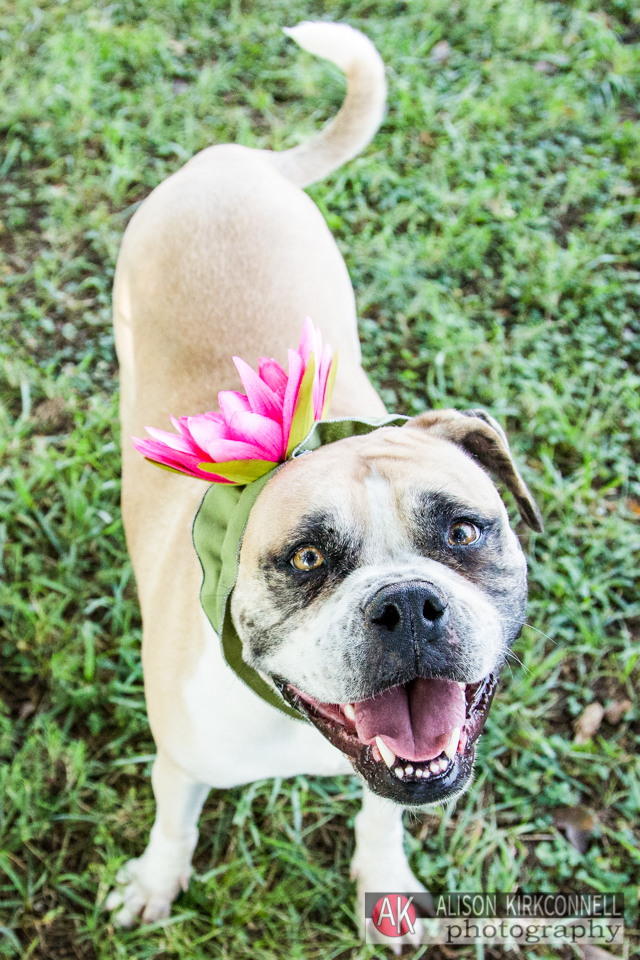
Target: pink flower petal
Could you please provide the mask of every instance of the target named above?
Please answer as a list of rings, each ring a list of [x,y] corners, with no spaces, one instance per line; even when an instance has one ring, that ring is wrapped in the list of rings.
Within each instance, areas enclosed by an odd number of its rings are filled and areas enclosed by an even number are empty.
[[[322,398],[321,394],[319,376],[319,370],[320,356],[314,352],[314,361],[315,363],[312,392],[312,400],[314,415],[314,419],[320,419],[316,412],[316,411],[321,410],[322,403],[321,402]]]
[[[308,362],[310,353],[316,351],[317,347],[317,332],[310,317],[306,317],[304,323],[298,348],[298,352],[302,358],[306,366]]]
[[[218,395],[218,400],[222,416],[227,424],[235,412],[251,412],[251,406],[248,397],[236,391],[221,391]]]
[[[281,401],[283,399],[287,383],[287,374],[277,361],[272,358],[259,358],[258,364],[259,374],[260,378],[265,382],[278,397]]]
[[[280,459],[282,447],[282,427],[279,423],[269,418],[253,413],[236,413],[232,418],[229,425],[232,438],[254,444],[262,449],[265,455],[263,459],[276,461]]]
[[[322,411],[324,403],[326,392],[327,381],[333,355],[331,348],[327,343],[323,349],[319,364],[319,402],[317,408],[314,404],[314,412],[316,421],[321,419]]]
[[[248,395],[235,391],[223,391],[219,394],[220,414],[212,411],[189,417],[171,418],[176,434],[154,428],[146,428],[151,439],[132,438],[135,448],[150,460],[190,476],[216,482],[229,482],[226,478],[198,469],[198,463],[220,463],[238,460],[266,460],[273,462],[284,460],[289,444],[294,414],[299,400],[301,384],[312,353],[315,361],[313,382],[307,384],[312,396],[305,395],[304,418],[320,419],[325,405],[328,381],[333,355],[329,345],[323,347],[321,333],[307,316],[304,323],[298,350],[288,350],[288,373],[272,358],[259,358],[259,375],[240,358],[233,358]],[[297,418],[296,431],[302,430]]]
[[[155,428],[146,426],[145,429],[150,436],[155,440],[167,446],[172,450],[189,454],[194,453],[191,443],[181,435],[179,435]]]
[[[282,414],[282,403],[277,396],[266,383],[264,383],[251,367],[239,357],[234,357],[234,362],[237,368],[246,391],[253,412],[271,418],[269,419],[280,421]]]
[[[323,387],[326,386],[326,381],[330,367],[333,355],[333,353],[329,344],[325,344],[319,359],[319,370],[320,380]]]
[[[203,452],[202,448],[198,446],[197,442],[193,437],[189,426],[190,422],[193,424],[196,418],[187,416],[177,419],[171,415],[172,424],[176,427],[195,453],[201,456]],[[224,428],[225,422],[221,414],[213,412],[208,412],[204,414],[197,415],[199,420],[210,421]],[[200,430],[196,426],[196,432],[200,434]]]
[[[182,437],[188,445],[190,450],[196,457],[200,461],[205,454],[203,450],[197,443],[192,436],[189,427],[189,421],[193,421],[194,417],[182,417],[178,419],[172,416],[170,418],[174,426],[179,430]],[[207,420],[214,419],[215,423],[220,423],[224,425],[224,421],[219,414],[210,412],[198,416]]]
[[[286,453],[294,410],[304,371],[305,365],[300,354],[292,350],[288,350],[289,369],[288,380],[283,403],[282,424],[283,444],[282,459]]]
[[[208,460],[210,444],[220,439],[228,438],[229,434],[228,429],[224,421],[213,420],[208,417],[201,415],[186,418],[187,425],[190,435],[197,446],[198,450],[202,453],[201,460]]]
[[[228,439],[223,439],[214,441],[210,444],[207,457],[201,458],[204,460],[211,460],[213,463],[218,462],[226,462],[245,459],[272,460],[277,461],[272,457],[264,455],[266,452],[262,446],[247,441]],[[237,416],[247,416],[246,415],[235,415]]]
[[[315,367],[312,395],[314,413],[315,419],[320,419],[322,411],[324,394],[324,385],[321,378],[321,367],[322,359],[327,348],[323,348],[321,331],[313,325],[311,318],[307,317],[304,322],[298,352],[305,364],[305,369],[309,362],[310,354],[314,353]],[[329,354],[329,361],[327,365],[327,373],[331,358]]]
[[[223,478],[198,469],[198,464],[202,458],[188,454],[179,453],[167,447],[159,441],[131,437],[134,448],[148,459],[154,462],[171,468],[189,476],[209,481],[228,482]]]
[[[186,419],[185,417],[179,419],[171,415],[170,419],[175,429],[179,431],[185,438],[189,439],[190,436],[186,424]]]

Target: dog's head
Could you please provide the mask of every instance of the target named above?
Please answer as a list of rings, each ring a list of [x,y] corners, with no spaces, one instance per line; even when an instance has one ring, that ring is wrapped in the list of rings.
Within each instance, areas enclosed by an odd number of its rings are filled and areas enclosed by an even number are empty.
[[[330,444],[286,464],[267,484],[253,507],[243,540],[231,611],[246,662],[272,678],[290,704],[302,711],[334,745],[343,751],[374,792],[408,806],[446,801],[461,793],[470,779],[475,749],[508,648],[521,631],[526,605],[526,562],[498,491],[483,466],[509,487],[527,524],[541,530],[540,514],[514,464],[503,429],[483,411],[435,411],[418,417],[401,428],[388,427]]]

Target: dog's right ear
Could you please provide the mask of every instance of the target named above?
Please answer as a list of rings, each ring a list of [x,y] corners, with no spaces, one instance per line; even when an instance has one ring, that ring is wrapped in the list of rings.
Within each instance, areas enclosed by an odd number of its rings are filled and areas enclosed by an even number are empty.
[[[459,445],[489,471],[502,481],[514,496],[522,517],[531,529],[539,532],[543,531],[543,521],[538,507],[520,474],[513,458],[505,432],[496,420],[481,408],[463,411],[445,410],[428,411],[407,422],[406,427],[418,427],[427,431],[431,434]]]

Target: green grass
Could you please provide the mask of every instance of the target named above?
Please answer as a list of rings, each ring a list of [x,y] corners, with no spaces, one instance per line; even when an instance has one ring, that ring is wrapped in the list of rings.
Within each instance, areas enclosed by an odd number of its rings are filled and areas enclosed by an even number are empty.
[[[432,406],[486,406],[504,423],[547,522],[544,535],[522,535],[532,574],[528,623],[504,679],[481,745],[476,785],[457,807],[408,819],[411,864],[430,889],[624,890],[633,926],[640,882],[640,729],[637,706],[617,727],[605,722],[590,743],[573,744],[573,722],[588,702],[633,699],[639,681],[640,360],[640,14],[632,0],[544,3],[531,0],[347,0],[340,2],[157,0],[114,2],[8,0],[0,9],[0,325],[0,530],[1,556],[0,807],[0,956],[32,958],[363,958],[384,953],[358,943],[348,868],[360,787],[354,778],[267,782],[211,795],[203,814],[193,882],[167,922],[129,932],[117,932],[100,908],[119,865],[144,848],[153,813],[149,774],[153,744],[146,724],[139,656],[140,620],[120,519],[115,360],[110,325],[110,289],[120,236],[132,211],[156,184],[209,143],[230,141],[280,149],[302,140],[334,113],[344,92],[339,71],[300,52],[278,29],[307,17],[341,18],[365,30],[378,46],[388,67],[389,109],[379,135],[364,154],[310,191],[342,247],[356,289],[366,367],[390,408],[411,414]],[[577,803],[599,818],[588,852],[581,855],[553,825],[556,808]],[[572,957],[572,951],[540,947],[525,956]],[[452,50],[443,62],[431,57],[434,44],[447,40]]]

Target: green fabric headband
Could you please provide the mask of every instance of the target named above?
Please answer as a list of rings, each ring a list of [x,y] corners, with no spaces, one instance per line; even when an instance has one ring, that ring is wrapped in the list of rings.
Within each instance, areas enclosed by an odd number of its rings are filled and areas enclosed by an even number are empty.
[[[241,544],[251,510],[260,493],[269,480],[284,464],[280,463],[265,475],[243,486],[212,484],[204,496],[193,524],[193,542],[203,570],[203,580],[200,596],[202,606],[213,628],[220,638],[226,662],[240,679],[265,701],[294,719],[304,719],[301,715],[286,704],[277,690],[243,659],[241,641],[232,622],[230,611],[230,597],[236,582]],[[343,418],[315,422],[307,437],[292,451],[291,459],[320,447],[349,437],[367,434],[381,427],[403,425],[409,418],[404,416],[390,415],[383,418]]]

